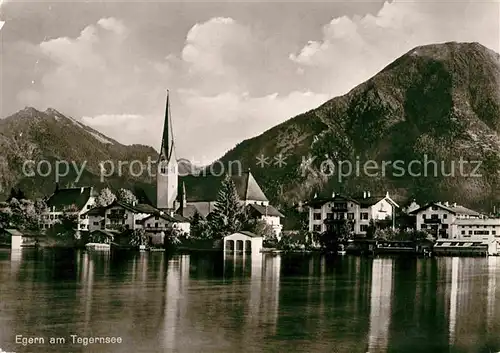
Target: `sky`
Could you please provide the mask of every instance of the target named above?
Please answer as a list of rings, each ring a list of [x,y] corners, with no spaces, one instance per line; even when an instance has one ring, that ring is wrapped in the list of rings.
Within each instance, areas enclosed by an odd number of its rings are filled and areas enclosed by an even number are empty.
[[[1,0],[0,19],[4,24],[0,31],[0,117],[4,118],[27,106],[43,110],[51,107],[84,123],[125,144],[141,143],[159,149],[164,114],[166,89],[170,91],[172,116],[177,155],[199,164],[205,164],[219,157],[244,139],[251,138],[292,117],[316,107],[332,98],[343,94],[374,75],[395,59],[419,45],[451,41],[478,42],[499,53],[500,0],[478,1],[415,0],[322,2],[276,1],[175,2],[169,1],[88,1],[84,2]]]

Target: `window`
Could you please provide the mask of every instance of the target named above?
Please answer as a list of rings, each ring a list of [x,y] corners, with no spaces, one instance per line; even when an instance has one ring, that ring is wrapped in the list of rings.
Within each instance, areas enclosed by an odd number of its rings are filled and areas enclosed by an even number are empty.
[[[99,222],[98,221],[94,221],[93,224],[93,225],[98,226],[99,224]]]
[[[313,231],[318,232],[322,231],[321,230],[321,225],[314,225],[313,227]]]
[[[435,210],[433,211],[438,210],[438,207],[436,206],[432,206],[432,210]]]
[[[496,231],[494,229],[492,232],[492,235],[496,235]]]
[[[426,214],[423,214],[422,217],[425,221],[426,218]]]
[[[321,213],[314,213],[313,218],[315,220],[321,220]]]
[[[135,224],[138,225],[142,224],[141,223],[141,220],[135,220]]]
[[[447,214],[443,214],[443,219],[447,219]]]
[[[477,230],[479,231],[474,231],[474,235],[489,235],[489,231],[485,230]]]
[[[448,229],[448,224],[442,224],[442,229]]]
[[[465,231],[463,229],[461,232],[462,235],[465,235]]]
[[[363,211],[360,215],[360,218],[363,220],[368,220],[368,213],[364,212]]]
[[[439,215],[437,214],[432,214],[431,217],[431,219],[436,220],[434,219],[439,219]]]
[[[347,215],[347,219],[352,220],[354,219],[354,213],[348,213]]]
[[[362,232],[366,232],[368,227],[368,225],[360,225],[360,231]]]
[[[155,223],[155,228],[158,228],[158,222]]]
[[[421,229],[427,229],[427,225],[426,224],[422,224],[421,227]]]
[[[471,234],[474,232],[470,231],[468,233],[469,235],[473,235]]]

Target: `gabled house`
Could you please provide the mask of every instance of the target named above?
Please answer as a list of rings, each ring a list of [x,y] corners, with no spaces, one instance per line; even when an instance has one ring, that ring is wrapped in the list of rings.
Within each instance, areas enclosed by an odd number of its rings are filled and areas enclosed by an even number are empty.
[[[484,228],[488,228],[488,231],[492,231],[486,225],[492,223],[489,221],[485,223],[482,219],[486,218],[478,212],[455,203],[441,202],[431,202],[409,213],[416,217],[416,229],[428,232],[438,239],[460,238],[458,236],[469,235],[469,229],[470,227],[472,232],[470,235],[480,235],[481,237],[486,234],[473,234],[480,227],[482,232]],[[500,226],[500,220],[492,225]]]
[[[149,216],[160,212],[159,210],[149,205],[143,204],[130,204],[119,201],[115,201],[107,206],[94,208],[88,211],[85,215],[88,219],[90,231],[101,230],[124,229],[128,229],[132,230],[142,228],[142,220]]]
[[[311,232],[324,233],[327,229],[327,224],[329,220],[338,220],[345,219],[352,222],[352,231],[358,235],[366,235],[367,230],[371,220],[378,221],[387,221],[394,225],[395,210],[400,207],[395,201],[390,198],[389,194],[378,196],[373,196],[368,192],[364,192],[362,196],[358,197],[352,197],[341,195],[336,193],[332,193],[331,197],[316,197],[304,205],[308,208],[309,230]]]
[[[78,225],[77,230],[82,231],[88,231],[89,227],[89,220],[84,214],[93,207],[95,200],[95,196],[93,187],[78,187],[74,188],[65,188],[61,189],[57,188],[52,195],[47,198],[47,211],[42,214],[41,227],[44,229],[48,229],[62,218],[65,213],[76,215],[78,218]]]
[[[279,238],[283,227],[281,223],[281,219],[285,216],[274,207],[270,205],[263,205],[254,203],[256,204],[249,204],[247,207],[247,213],[250,218],[264,221],[271,226],[277,237]]]
[[[150,237],[152,244],[156,245],[164,243],[164,237],[168,234],[171,229],[176,229],[183,235],[189,236],[190,232],[190,223],[189,219],[179,215],[175,214],[167,214],[162,212],[151,215],[147,217],[142,220],[142,226],[146,233]]]

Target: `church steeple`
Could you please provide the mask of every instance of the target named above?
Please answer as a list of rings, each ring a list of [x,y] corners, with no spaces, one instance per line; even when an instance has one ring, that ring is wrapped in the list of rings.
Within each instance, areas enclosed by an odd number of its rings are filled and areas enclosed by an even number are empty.
[[[164,210],[175,211],[177,207],[176,202],[178,190],[178,169],[174,143],[169,94],[167,89],[166,105],[164,122],[161,146],[158,160],[157,181],[156,179],[157,189],[157,203],[156,208]]]
[[[160,151],[159,160],[162,161],[170,161],[174,157],[175,159],[174,148],[173,128],[172,126],[170,106],[169,92],[167,89],[166,105],[164,121],[163,132]]]

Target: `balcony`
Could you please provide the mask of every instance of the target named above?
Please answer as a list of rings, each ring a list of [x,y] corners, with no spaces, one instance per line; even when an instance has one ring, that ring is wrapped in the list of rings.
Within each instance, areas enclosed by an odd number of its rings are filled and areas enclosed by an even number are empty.
[[[429,219],[424,219],[424,223],[427,224],[442,224],[441,219],[437,218],[431,218]]]

